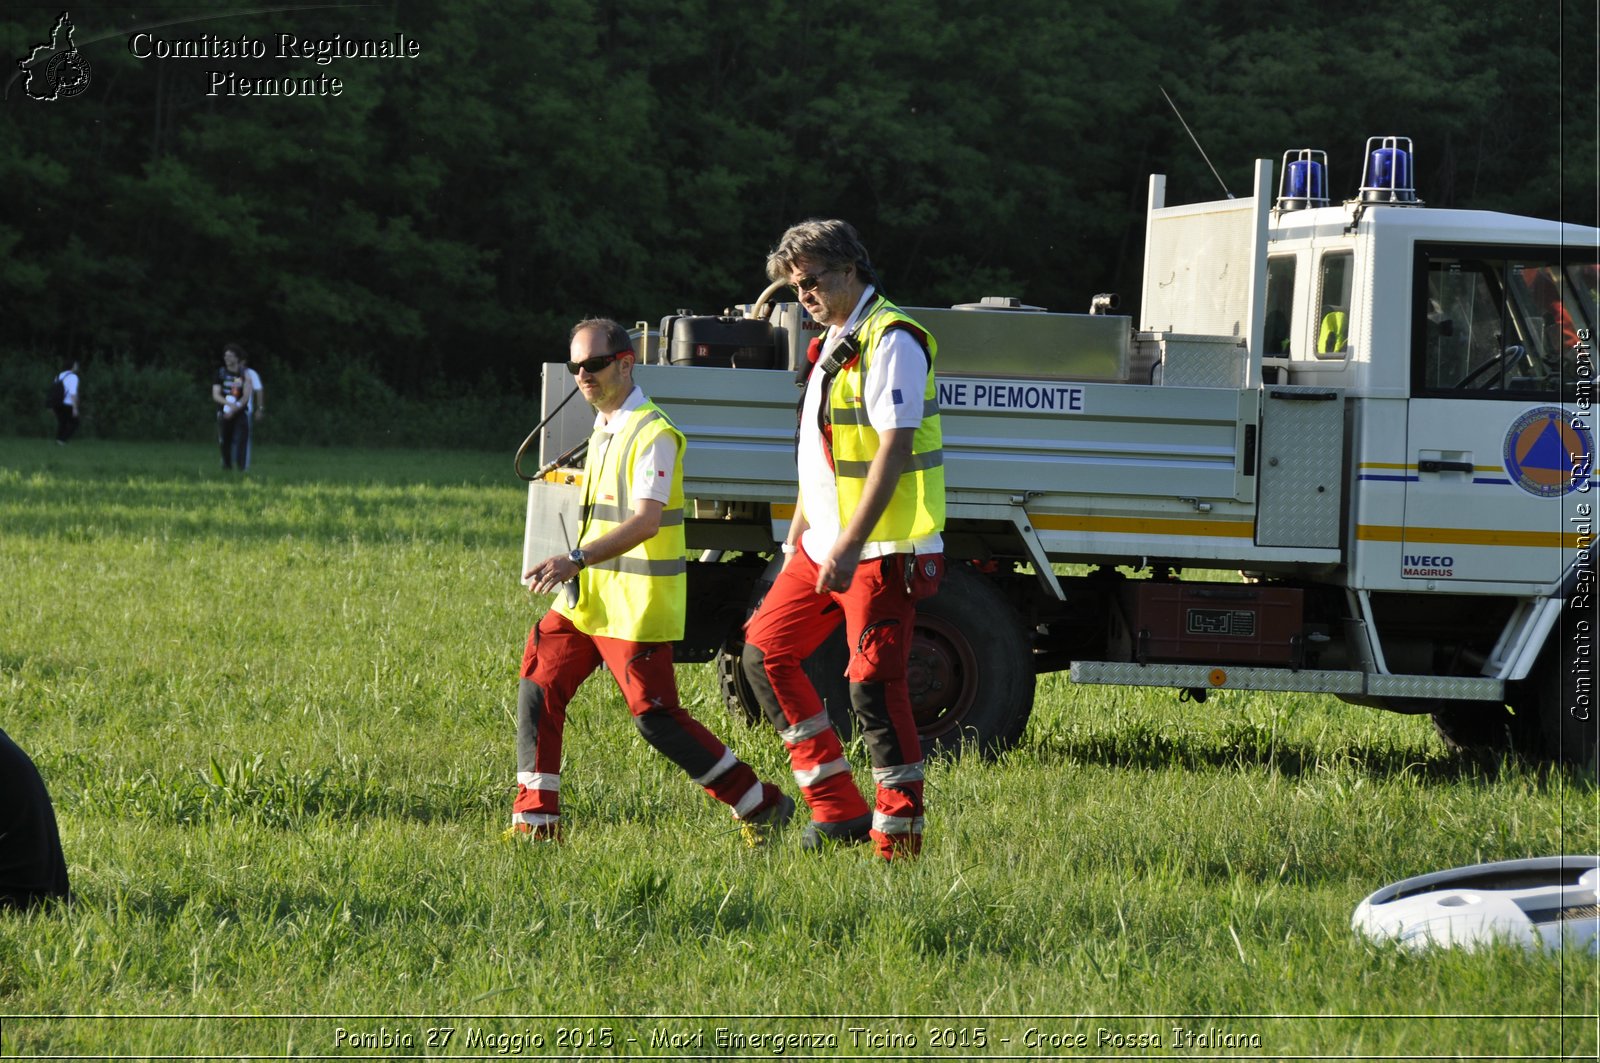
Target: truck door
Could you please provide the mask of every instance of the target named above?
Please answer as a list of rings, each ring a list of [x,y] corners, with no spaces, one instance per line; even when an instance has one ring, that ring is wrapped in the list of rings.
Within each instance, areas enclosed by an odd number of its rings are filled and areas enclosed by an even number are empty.
[[[1417,247],[1414,280],[1411,399],[1408,405],[1406,486],[1400,576],[1415,580],[1547,583],[1558,578],[1572,557],[1564,534],[1577,492],[1589,499],[1594,444],[1588,410],[1593,398],[1592,325],[1594,320],[1593,263],[1564,262],[1561,249],[1423,245]]]

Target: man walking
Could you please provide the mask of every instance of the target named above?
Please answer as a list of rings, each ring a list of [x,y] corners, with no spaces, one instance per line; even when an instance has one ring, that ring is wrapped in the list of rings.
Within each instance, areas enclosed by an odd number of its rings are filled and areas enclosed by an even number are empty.
[[[517,710],[517,793],[513,806],[512,831],[543,839],[560,837],[559,800],[562,740],[567,704],[584,679],[603,663],[615,676],[642,737],[731,810],[752,845],[791,818],[795,804],[773,784],[760,782],[753,770],[680,706],[670,643],[683,637],[686,614],[686,575],[682,475],[685,437],[633,382],[634,350],[626,330],[614,320],[588,319],[572,328],[568,369],[597,415],[586,458],[576,549],[544,559],[523,573],[532,590],[541,594],[574,583],[577,597],[561,596],[530,632],[523,660]]]
[[[52,390],[52,408],[57,420],[56,443],[65,447],[81,424],[79,401],[80,378],[78,361],[73,360],[54,378],[60,386],[59,391]]]
[[[253,456],[255,428],[264,416],[264,387],[259,373],[248,361],[248,356],[242,347],[235,347],[246,379],[250,397],[246,408],[246,412],[250,425],[250,439],[246,450],[244,467],[248,469]]]
[[[757,698],[785,742],[797,782],[813,813],[801,846],[872,841],[886,861],[920,853],[923,828],[923,761],[906,679],[916,601],[935,593],[943,573],[944,482],[941,432],[933,367],[935,339],[879,293],[868,255],[853,227],[841,220],[807,221],[788,230],[767,260],[768,276],[791,284],[805,310],[828,331],[810,344],[811,367],[799,416],[797,459],[799,490],[781,572],[747,627],[743,665]],[[872,763],[876,799],[871,811],[854,783],[840,740],[801,664],[842,621],[847,633],[851,699]]]
[[[224,469],[247,470],[249,462],[251,425],[248,411],[251,399],[249,379],[244,372],[246,356],[242,347],[235,343],[228,343],[223,350],[223,365],[217,369],[211,389],[213,401],[217,406],[218,441]]]

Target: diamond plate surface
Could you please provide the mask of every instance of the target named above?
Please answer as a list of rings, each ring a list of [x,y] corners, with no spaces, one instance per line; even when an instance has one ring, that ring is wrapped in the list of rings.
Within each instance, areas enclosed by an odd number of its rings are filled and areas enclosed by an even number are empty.
[[[1329,671],[1276,669],[1240,666],[1157,664],[1143,665],[1118,662],[1074,662],[1070,675],[1076,683],[1190,688],[1320,692],[1325,693],[1361,693],[1363,678],[1360,673]],[[1212,673],[1221,670],[1226,680],[1220,685],[1213,685]]]
[[[1266,388],[1262,412],[1262,436],[1258,457],[1260,506],[1258,511],[1257,544],[1264,546],[1297,546],[1330,548],[1339,546],[1344,426],[1344,404],[1339,390],[1315,387],[1273,386]],[[1333,399],[1293,398],[1288,396],[1319,396],[1333,393]]]
[[[1237,388],[1243,385],[1247,352],[1231,337],[1168,335],[1161,339],[1161,385],[1166,386]]]
[[[1498,679],[1487,677],[1440,677],[1397,675],[1373,675],[1368,677],[1367,693],[1377,696],[1430,698],[1435,697],[1465,700],[1504,701],[1504,683]]]
[[[1302,692],[1462,700],[1504,701],[1504,684],[1498,679],[1483,677],[1453,677],[1377,675],[1342,671],[1273,669],[1260,667],[1162,664],[1140,665],[1135,663],[1079,661],[1072,665],[1070,674],[1075,683],[1231,690],[1292,691]],[[1220,684],[1213,682],[1215,672],[1224,677]]]

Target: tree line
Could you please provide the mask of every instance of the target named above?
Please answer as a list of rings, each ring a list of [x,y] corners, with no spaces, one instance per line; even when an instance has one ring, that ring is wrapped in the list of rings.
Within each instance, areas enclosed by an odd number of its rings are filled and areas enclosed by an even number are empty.
[[[92,71],[83,94],[46,103],[26,96],[13,73],[1,109],[0,289],[6,310],[0,356],[46,364],[74,358],[204,375],[230,338],[245,343],[258,367],[329,376],[328,363],[354,366],[397,396],[530,395],[542,361],[563,357],[567,326],[587,314],[653,320],[681,308],[711,313],[760,293],[765,253],[786,226],[808,216],[843,216],[860,227],[890,294],[908,305],[941,305],[1005,293],[1054,310],[1083,311],[1094,292],[1120,291],[1126,312],[1138,295],[1147,175],[1166,172],[1172,202],[1248,193],[1254,159],[1308,146],[1328,151],[1334,197],[1354,196],[1367,136],[1397,134],[1414,139],[1418,192],[1430,205],[1480,207],[1596,224],[1596,11],[1574,0],[1410,0],[1398,5],[1326,5],[1305,0],[1130,0],[1115,6],[1070,0],[723,3],[718,0],[537,0],[532,4],[424,1],[199,18],[185,5],[71,7],[77,45]],[[419,46],[415,59],[142,59],[128,43],[140,29],[161,38],[384,40],[399,32]],[[338,76],[340,95],[212,95],[217,69],[245,79]],[[55,9],[11,6],[0,18],[5,55],[22,59],[50,33]],[[1197,152],[1163,89],[1205,150]]]

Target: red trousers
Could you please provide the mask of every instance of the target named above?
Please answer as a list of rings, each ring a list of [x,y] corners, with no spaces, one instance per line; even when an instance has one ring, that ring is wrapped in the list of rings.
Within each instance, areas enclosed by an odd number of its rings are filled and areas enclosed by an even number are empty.
[[[680,706],[670,643],[638,643],[583,634],[563,615],[551,610],[530,631],[522,664],[517,717],[518,791],[513,807],[513,822],[535,831],[553,830],[558,822],[562,742],[567,707],[578,686],[603,663],[615,677],[642,736],[715,798],[728,805],[739,818],[767,808],[778,796],[778,788],[760,783],[753,770]]]
[[[767,715],[786,743],[796,780],[817,822],[837,823],[862,817],[869,810],[853,779],[840,739],[801,665],[840,624],[844,624],[850,652],[848,669],[852,708],[868,748],[876,787],[871,834],[884,858],[919,852],[923,825],[923,758],[906,680],[917,601],[935,592],[943,574],[943,555],[898,554],[862,562],[846,592],[817,593],[818,565],[802,550],[791,557],[746,628],[745,672]]]

